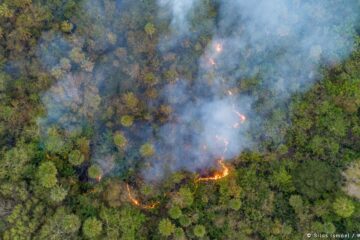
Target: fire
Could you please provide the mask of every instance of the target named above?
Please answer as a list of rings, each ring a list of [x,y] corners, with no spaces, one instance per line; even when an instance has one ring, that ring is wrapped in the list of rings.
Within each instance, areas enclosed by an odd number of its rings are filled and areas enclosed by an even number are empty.
[[[160,202],[156,202],[151,204],[146,204],[148,205],[143,204],[133,196],[131,191],[130,188],[129,184],[127,184],[127,187],[128,197],[132,204],[143,209],[154,209],[159,203]]]
[[[245,122],[246,120],[246,116],[235,110],[234,109],[234,113],[239,117],[241,123]]]
[[[223,49],[222,44],[220,43],[216,43],[215,46],[215,50],[217,53],[221,53]]]
[[[215,136],[216,140],[224,144],[224,149],[221,157],[219,161],[218,159],[218,164],[221,168],[221,170],[216,172],[211,176],[205,177],[198,177],[195,181],[195,182],[206,181],[215,181],[224,178],[228,176],[230,171],[229,169],[224,162],[225,155],[228,150],[228,146],[231,142],[226,138],[222,136],[216,135]],[[234,129],[235,128],[239,128],[241,123],[245,122],[247,117],[234,109],[234,113],[238,116],[240,121],[233,124]],[[232,92],[230,90],[228,91],[229,95],[232,95]],[[206,150],[205,145],[204,144],[203,149]]]
[[[225,165],[224,160],[223,158],[218,161],[219,166],[223,169],[221,171],[217,172],[212,176],[206,177],[200,177],[196,179],[196,182],[205,181],[215,181],[224,178],[229,175],[229,168]]]

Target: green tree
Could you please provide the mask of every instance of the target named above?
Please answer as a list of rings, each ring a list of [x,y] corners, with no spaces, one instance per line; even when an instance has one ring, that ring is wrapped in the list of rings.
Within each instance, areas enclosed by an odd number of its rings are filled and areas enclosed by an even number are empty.
[[[311,199],[315,199],[320,197],[328,192],[336,190],[336,183],[339,179],[339,174],[336,170],[331,168],[327,163],[317,160],[309,160],[304,163],[300,164],[296,170],[293,177],[294,182],[297,189],[299,191]]]
[[[295,189],[293,185],[292,177],[285,168],[286,167],[281,167],[280,169],[274,172],[273,179],[273,183],[274,185],[282,190],[289,192],[294,191]]]
[[[231,199],[229,202],[229,207],[234,210],[237,211],[240,209],[242,204],[240,199],[234,198],[236,199]]]
[[[302,196],[296,195],[291,195],[291,197],[289,199],[289,203],[291,207],[293,207],[296,212],[301,212],[304,206],[303,205],[303,201],[301,197]]]
[[[141,156],[146,157],[150,157],[155,154],[155,150],[153,145],[150,143],[147,143],[143,144],[140,148],[140,152]]]
[[[352,201],[349,199],[345,197],[339,197],[334,201],[333,205],[333,209],[336,214],[343,218],[347,218],[351,216],[354,213],[355,207]]]
[[[64,200],[67,194],[67,190],[60,186],[55,186],[55,187],[51,189],[50,194],[50,199],[54,202],[60,202]]]
[[[195,226],[193,231],[195,236],[199,238],[201,238],[206,234],[206,230],[204,226],[202,225],[197,225]]]
[[[78,231],[80,227],[81,223],[79,217],[77,215],[73,214],[69,214],[65,216],[64,217],[62,221],[63,221],[63,227],[65,232],[69,233],[73,233]]]
[[[151,36],[156,32],[156,28],[155,28],[154,24],[150,23],[147,23],[144,28],[145,32],[150,36]]]
[[[114,140],[115,145],[121,149],[125,149],[127,145],[127,140],[124,135],[124,134],[120,132],[116,132],[113,137],[113,142]]]
[[[169,211],[169,216],[173,219],[177,219],[181,217],[182,216],[182,212],[180,208],[178,206],[174,206],[170,208]]]
[[[87,218],[83,224],[83,226],[82,228],[84,236],[85,236],[89,238],[94,238],[100,235],[102,231],[102,222],[95,218]]]
[[[80,165],[84,162],[85,158],[83,154],[78,150],[74,150],[70,152],[68,159],[70,163],[71,164],[75,166],[79,166]]]
[[[57,173],[57,169],[53,162],[46,161],[48,162],[42,162],[38,169],[37,174],[39,181],[42,186],[46,188],[51,188],[55,186],[57,182],[57,176],[56,178]]]
[[[10,9],[6,3],[2,3],[0,6],[0,17],[9,18],[11,18],[13,16],[14,12],[12,9]]]
[[[177,240],[184,240],[186,239],[184,231],[182,228],[179,227],[175,229],[174,234],[174,239]]]
[[[188,187],[181,187],[178,192],[173,198],[174,203],[182,208],[188,207],[192,205],[194,200],[193,195],[191,191]]]
[[[50,129],[47,137],[45,143],[46,149],[51,153],[60,153],[62,150],[65,143],[60,135],[56,130],[57,129]]]
[[[121,124],[125,127],[130,127],[132,126],[134,121],[134,117],[130,115],[126,115],[122,116],[120,120]]]
[[[99,179],[97,178],[102,177],[103,173],[103,172],[100,166],[96,165],[91,165],[88,169],[88,176],[93,179]]]
[[[71,32],[73,28],[73,24],[71,22],[67,21],[63,21],[60,26],[61,30],[62,31],[66,33],[70,33]]]
[[[120,209],[116,208],[106,208],[104,207],[101,209],[100,216],[104,223],[104,235],[107,237],[104,239],[141,239],[141,229],[145,221],[145,216],[137,209],[130,206],[125,206]]]
[[[160,234],[166,237],[170,236],[175,230],[175,227],[169,219],[162,219],[159,223],[158,227]]]
[[[125,105],[129,110],[136,111],[136,110],[138,106],[140,101],[139,100],[136,95],[132,92],[129,92],[122,95],[122,100]]]

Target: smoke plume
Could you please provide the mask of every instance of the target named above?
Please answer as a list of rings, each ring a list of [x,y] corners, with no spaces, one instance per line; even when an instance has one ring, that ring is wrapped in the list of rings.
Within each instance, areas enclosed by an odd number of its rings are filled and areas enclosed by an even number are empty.
[[[43,98],[48,114],[41,122],[59,122],[62,117],[72,112],[73,121],[81,125],[90,119],[95,129],[93,160],[103,166],[107,166],[106,159],[118,162],[118,167],[109,170],[116,174],[121,170],[141,165],[143,175],[146,179],[157,180],[172,172],[182,170],[197,172],[216,166],[218,158],[232,159],[247,149],[255,149],[259,141],[253,134],[264,128],[265,114],[257,108],[259,100],[274,105],[284,105],[294,93],[305,91],[316,81],[321,79],[320,67],[338,63],[350,54],[353,46],[354,26],[358,20],[359,2],[354,0],[330,0],[308,1],[288,0],[260,1],[236,0],[231,1],[157,0],[155,7],[156,19],[150,18],[156,23],[170,22],[169,29],[158,31],[156,36],[159,40],[155,46],[143,41],[147,36],[143,31],[136,30],[134,18],[150,7],[128,1],[117,1],[100,4],[101,0],[90,0],[84,6],[84,19],[95,23],[87,29],[79,29],[71,39],[54,34],[50,46],[43,43],[39,46],[39,55],[48,69],[59,79]],[[145,75],[143,71],[150,68],[149,62],[160,61],[157,71],[151,78],[155,83],[150,87],[159,91],[158,99],[145,100],[146,105],[136,104],[129,111],[160,108],[165,102],[171,109],[165,121],[158,120],[155,116],[150,119],[137,116],[132,128],[123,128],[120,123],[105,123],[104,115],[125,110],[124,102],[116,95],[122,95],[129,91],[144,95],[138,81]],[[132,145],[119,153],[107,135],[121,131]],[[138,150],[144,143],[152,143],[155,153],[142,157]],[[65,60],[61,54],[54,56],[54,51],[50,51],[54,46],[67,50],[71,60]],[[254,85],[254,89],[266,89],[269,95],[259,96],[256,91],[243,87],[249,82]],[[162,69],[173,70],[178,74],[170,81],[161,73]],[[147,47],[152,50],[146,59],[141,57]],[[73,62],[75,66],[67,68],[67,61]],[[68,128],[68,122],[63,121],[63,127]],[[164,40],[169,39],[170,32],[171,45]],[[212,20],[206,15],[212,15]]]

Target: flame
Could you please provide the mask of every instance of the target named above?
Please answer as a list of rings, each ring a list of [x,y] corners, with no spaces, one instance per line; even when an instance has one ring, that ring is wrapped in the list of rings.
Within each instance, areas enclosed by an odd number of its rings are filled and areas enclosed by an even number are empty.
[[[222,44],[220,43],[216,43],[215,46],[215,50],[217,53],[221,53],[223,49]]]
[[[212,176],[206,177],[200,177],[195,180],[196,182],[205,181],[215,181],[224,178],[229,175],[229,168],[225,165],[224,160],[223,158],[219,160],[218,163],[222,169],[221,171],[217,172]]]
[[[129,186],[129,184],[127,184],[127,187],[128,197],[132,204],[143,209],[153,209],[160,203],[158,202],[157,202],[145,205],[146,204],[143,204],[133,196]]]
[[[234,113],[239,117],[241,123],[245,122],[246,120],[246,116],[235,110],[234,109]]]
[[[221,170],[215,173],[211,176],[205,177],[198,177],[195,181],[195,182],[206,181],[215,181],[224,178],[229,175],[230,170],[229,169],[224,162],[225,155],[228,149],[228,144],[229,146],[230,142],[227,138],[217,135],[215,135],[216,140],[223,143],[224,146],[223,155],[218,162],[218,164],[221,168]],[[246,116],[234,109],[234,113],[239,117],[239,122],[233,124],[234,129],[235,128],[239,128],[241,123],[245,122],[246,120]],[[203,144],[203,150],[207,150],[207,146]],[[232,92],[230,90],[228,91],[229,95],[232,95]]]

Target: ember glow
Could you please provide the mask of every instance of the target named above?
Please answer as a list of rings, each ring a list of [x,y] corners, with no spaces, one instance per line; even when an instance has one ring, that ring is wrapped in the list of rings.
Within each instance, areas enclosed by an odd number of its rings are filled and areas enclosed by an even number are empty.
[[[128,183],[127,186],[128,197],[130,201],[133,205],[143,209],[153,209],[160,203],[158,202],[157,202],[149,204],[145,205],[147,204],[142,204],[139,200],[134,197],[130,189],[130,187]]]
[[[222,44],[220,43],[216,43],[215,46],[215,50],[217,53],[221,53],[223,49]]]
[[[244,123],[246,120],[246,116],[235,110],[234,109],[234,113],[239,117],[241,123]]]
[[[225,165],[224,160],[223,158],[219,160],[218,163],[222,170],[215,173],[211,176],[205,177],[200,177],[195,180],[195,182],[208,181],[215,181],[224,178],[229,175],[229,168]]]

